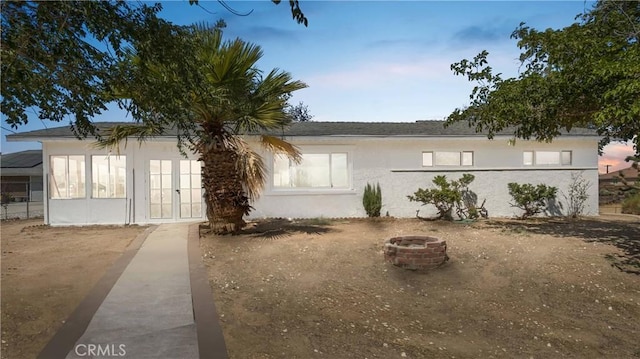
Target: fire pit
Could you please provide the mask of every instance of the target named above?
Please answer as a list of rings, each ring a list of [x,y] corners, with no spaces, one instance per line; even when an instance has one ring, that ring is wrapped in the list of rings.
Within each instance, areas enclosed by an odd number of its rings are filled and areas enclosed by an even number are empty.
[[[446,241],[434,237],[422,236],[402,236],[388,239],[384,245],[384,256],[386,260],[395,265],[403,268],[412,270],[429,269],[439,267],[449,259],[446,253]]]

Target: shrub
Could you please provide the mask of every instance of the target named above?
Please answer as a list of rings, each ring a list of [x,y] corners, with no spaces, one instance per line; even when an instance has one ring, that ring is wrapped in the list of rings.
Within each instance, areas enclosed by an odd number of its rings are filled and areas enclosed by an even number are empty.
[[[591,183],[584,178],[581,173],[571,173],[571,182],[570,182],[567,194],[562,193],[568,204],[568,217],[576,218],[583,213],[588,196],[588,190],[591,186]]]
[[[622,213],[640,215],[640,192],[626,199],[622,202]]]
[[[363,205],[368,217],[380,217],[380,212],[382,207],[382,203],[381,188],[378,182],[375,187],[368,183],[367,184],[364,190],[363,201]]]
[[[487,213],[483,207],[477,207],[477,196],[468,189],[468,185],[473,182],[475,176],[467,173],[457,180],[447,181],[446,176],[442,175],[435,176],[432,182],[436,185],[437,188],[427,189],[420,188],[412,195],[407,196],[410,201],[420,202],[424,205],[431,204],[435,206],[438,211],[438,219],[453,220],[453,209],[457,207],[457,213],[460,218],[476,218],[481,214]]]
[[[509,193],[512,197],[515,203],[510,203],[512,207],[516,207],[525,211],[520,218],[523,219],[533,216],[546,210],[550,201],[556,198],[557,191],[556,187],[549,186],[542,184],[535,186],[531,184],[508,183]]]
[[[4,210],[4,215],[5,219],[8,219],[8,206],[14,199],[13,195],[10,193],[6,192],[2,192],[0,195],[0,204]]]

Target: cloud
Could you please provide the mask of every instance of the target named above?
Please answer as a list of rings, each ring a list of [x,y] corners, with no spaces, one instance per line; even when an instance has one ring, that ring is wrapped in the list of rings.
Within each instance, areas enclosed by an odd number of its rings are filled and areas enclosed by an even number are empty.
[[[365,49],[377,50],[381,49],[385,50],[394,49],[409,49],[414,50],[417,48],[427,48],[437,43],[436,39],[405,38],[397,38],[393,39],[382,39],[374,41],[364,44]]]
[[[481,27],[476,25],[472,25],[464,28],[453,34],[453,39],[464,42],[473,41],[493,41],[497,40],[501,37],[502,33],[494,28]]]
[[[361,64],[354,68],[347,70],[340,70],[333,72],[326,72],[311,76],[307,80],[308,84],[313,87],[350,88],[369,88],[374,85],[382,85],[394,82],[421,80],[431,80],[440,79],[451,76],[449,68],[451,61],[443,59],[420,59],[422,60],[404,61],[373,62]]]
[[[295,31],[269,26],[250,26],[252,27],[237,29],[229,29],[224,32],[229,37],[239,37],[247,41],[260,43],[264,42],[285,43],[293,43],[298,42],[298,38],[296,35]]]
[[[475,24],[464,27],[453,34],[451,38],[454,42],[463,43],[481,43],[507,41],[510,41],[510,35],[517,26],[520,21],[501,20],[499,21],[491,22],[480,24]]]
[[[600,173],[606,173],[606,166],[609,165],[609,172],[615,171],[629,167],[632,163],[624,161],[626,157],[630,156],[634,154],[633,146],[629,143],[611,143],[603,148],[603,155],[599,157],[599,169]]]

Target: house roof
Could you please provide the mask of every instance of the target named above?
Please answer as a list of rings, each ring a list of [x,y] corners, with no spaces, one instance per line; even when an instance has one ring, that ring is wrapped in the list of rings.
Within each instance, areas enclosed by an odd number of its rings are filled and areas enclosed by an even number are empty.
[[[637,179],[639,176],[639,170],[630,166],[630,167],[616,171],[604,174],[600,174],[599,177],[600,180],[608,180],[616,178],[620,178],[621,173],[626,179]]]
[[[5,168],[32,168],[42,164],[42,150],[28,150],[14,153],[2,154],[0,157],[0,167],[4,169]]]
[[[0,174],[3,176],[42,176],[42,150],[28,150],[14,153],[4,154],[0,155]]]
[[[270,132],[275,135],[294,136],[380,136],[387,137],[391,136],[412,137],[472,136],[486,136],[482,133],[476,133],[474,128],[465,123],[455,123],[445,128],[445,121],[421,121],[409,123],[391,122],[296,122],[280,130]],[[13,134],[7,136],[8,140],[13,141],[38,140],[52,138],[76,138],[70,128],[66,126]],[[598,136],[594,129],[576,128],[562,134],[566,136]],[[100,132],[104,132],[113,126],[126,123],[120,122],[96,122],[95,125]],[[512,129],[498,132],[497,135],[513,135]],[[168,130],[164,137],[174,137],[177,133],[173,130]]]
[[[420,121],[408,123],[396,122],[311,122],[300,122],[294,123],[282,132],[285,136],[400,136],[415,137],[432,136],[436,137],[445,136],[486,136],[486,133],[478,133],[466,123],[458,122],[445,127],[445,121]],[[569,135],[589,136],[596,135],[596,131],[581,128],[572,130]],[[497,135],[512,135],[514,130],[507,130],[497,133]]]

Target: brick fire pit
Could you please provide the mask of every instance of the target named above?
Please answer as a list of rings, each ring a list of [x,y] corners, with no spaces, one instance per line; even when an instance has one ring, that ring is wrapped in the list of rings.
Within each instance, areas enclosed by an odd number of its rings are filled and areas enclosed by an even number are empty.
[[[395,265],[403,268],[412,270],[429,269],[439,267],[449,259],[446,253],[446,241],[434,237],[422,236],[402,236],[388,239],[384,245],[384,256],[386,260]]]

